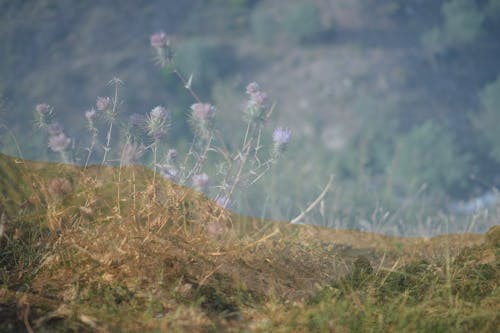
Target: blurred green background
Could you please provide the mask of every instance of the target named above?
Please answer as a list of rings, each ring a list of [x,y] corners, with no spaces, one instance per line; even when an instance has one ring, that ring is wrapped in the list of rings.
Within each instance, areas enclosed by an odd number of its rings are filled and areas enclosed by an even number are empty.
[[[232,208],[241,213],[288,221],[301,212],[321,191],[331,174],[335,174],[335,187],[303,222],[341,228],[353,228],[401,235],[431,235],[446,232],[483,232],[498,221],[496,189],[500,184],[500,0],[385,0],[289,0],[77,1],[55,0],[9,1],[0,1],[0,91],[1,109],[0,148],[3,153],[19,155],[13,137],[17,139],[24,158],[53,161],[58,157],[48,149],[43,135],[33,128],[34,105],[45,102],[53,106],[68,135],[78,144],[89,141],[83,114],[94,104],[97,97],[113,94],[107,82],[115,76],[123,80],[121,114],[148,113],[155,105],[166,105],[174,114],[169,138],[171,146],[186,147],[192,136],[185,117],[194,100],[172,74],[155,67],[149,41],[150,34],[162,30],[173,37],[177,63],[186,75],[193,74],[193,89],[206,101],[216,105],[218,126],[229,148],[237,149],[244,131],[243,113],[246,84],[256,80],[278,106],[266,128],[268,139],[276,125],[293,129],[293,140],[286,155],[260,182],[240,193]]]

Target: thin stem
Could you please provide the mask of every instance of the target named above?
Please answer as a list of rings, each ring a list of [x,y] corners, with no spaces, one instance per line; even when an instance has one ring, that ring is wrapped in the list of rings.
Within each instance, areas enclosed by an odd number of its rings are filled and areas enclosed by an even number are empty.
[[[300,214],[289,222],[292,224],[296,224],[319,203],[324,197],[333,183],[333,175],[330,175],[329,181],[328,182],[324,189],[318,197],[308,206],[306,210],[305,210]]]
[[[17,140],[14,134],[6,125],[2,124],[0,126],[1,127],[5,128],[10,135],[14,141],[14,143],[18,152],[20,158],[23,159],[25,159],[24,158]]]
[[[180,79],[184,86],[189,92],[195,100],[199,103],[201,103],[201,100],[188,83],[188,82],[177,67],[175,67],[174,72],[178,77]]]
[[[158,140],[155,139],[155,141],[153,145],[153,168],[154,172],[153,173],[153,187],[155,184],[155,182],[157,170],[157,156],[158,144]]]
[[[107,154],[110,149],[110,143],[113,125],[115,118],[117,110],[118,98],[118,89],[120,81],[118,79],[114,79],[115,85],[115,90],[113,102],[113,107],[110,116],[110,126],[107,133],[107,139],[106,146],[104,149],[104,154],[102,162],[102,165],[104,165],[106,161]]]
[[[88,149],[88,154],[85,163],[84,168],[85,170],[88,166],[89,161],[95,145],[96,144],[97,132],[96,128],[93,128],[92,131],[92,141],[90,146]]]

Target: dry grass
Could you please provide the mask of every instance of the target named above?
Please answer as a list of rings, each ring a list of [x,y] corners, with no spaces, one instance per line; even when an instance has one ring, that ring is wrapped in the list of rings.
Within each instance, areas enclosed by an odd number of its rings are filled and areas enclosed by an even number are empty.
[[[352,330],[397,331],[401,329],[416,331],[439,327],[452,331],[465,320],[469,328],[482,328],[486,333],[498,320],[498,236],[493,229],[485,243],[482,235],[452,235],[426,239],[398,238],[347,230],[335,230],[260,220],[234,215],[194,191],[157,178],[153,184],[153,173],[142,167],[92,167],[85,169],[74,166],[20,161],[0,155],[0,207],[3,216],[0,243],[0,316],[4,322],[0,332],[34,331],[38,332],[76,331],[82,332],[146,331],[203,332],[228,331],[283,332]],[[421,324],[427,317],[438,326],[426,326]],[[402,314],[400,322],[394,314]],[[473,310],[480,303],[481,310]]]

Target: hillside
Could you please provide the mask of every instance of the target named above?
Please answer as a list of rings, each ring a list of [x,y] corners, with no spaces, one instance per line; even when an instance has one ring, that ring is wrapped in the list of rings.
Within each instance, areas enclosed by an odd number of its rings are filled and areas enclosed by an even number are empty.
[[[97,332],[135,331],[216,332],[222,331],[269,332],[326,332],[334,330],[361,331],[427,331],[437,329],[453,332],[493,332],[500,322],[498,285],[499,277],[499,228],[494,226],[486,236],[475,234],[449,235],[426,239],[393,237],[355,231],[330,229],[243,217],[223,209],[193,190],[176,185],[139,166],[113,167],[92,166],[86,169],[76,166],[26,161],[0,154],[0,248],[0,332]]]

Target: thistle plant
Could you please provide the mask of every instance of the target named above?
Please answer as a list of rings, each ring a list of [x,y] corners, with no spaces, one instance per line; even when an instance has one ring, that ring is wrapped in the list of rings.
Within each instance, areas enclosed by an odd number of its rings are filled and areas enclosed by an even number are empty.
[[[114,98],[112,99],[109,97],[99,97],[96,102],[96,106],[99,111],[102,111],[106,119],[109,124],[109,127],[106,138],[106,145],[103,147],[104,151],[103,159],[101,164],[104,165],[106,162],[107,155],[112,146],[110,146],[113,127],[116,120],[118,113],[118,109],[119,103],[118,99],[119,87],[123,82],[119,79],[115,77],[108,84],[113,84],[115,88],[114,93]]]
[[[166,108],[161,106],[157,106],[151,110],[147,118],[146,123],[147,134],[151,137],[153,141],[151,145],[151,148],[153,152],[153,158],[154,180],[156,176],[157,166],[157,160],[158,148],[160,144],[162,138],[166,135],[168,128],[170,115]]]
[[[44,131],[47,136],[47,144],[50,149],[60,155],[62,162],[67,163],[71,163],[72,161],[69,154],[68,149],[72,141],[64,132],[64,127],[60,123],[55,120],[55,113],[53,107],[46,103],[40,103],[35,106],[35,122],[36,126]]]
[[[228,151],[215,125],[217,110],[213,104],[201,100],[191,86],[193,78],[186,78],[174,63],[174,52],[171,40],[165,33],[161,32],[152,35],[149,40],[155,53],[157,64],[163,68],[167,68],[177,76],[194,100],[186,113],[192,132],[192,142],[182,158],[180,153],[166,141],[172,118],[168,109],[160,105],[153,108],[147,113],[132,113],[124,122],[120,113],[119,87],[124,83],[116,77],[109,82],[114,88],[113,97],[98,97],[94,106],[83,112],[89,134],[89,145],[84,149],[86,155],[76,160],[83,162],[85,167],[99,160],[101,165],[109,164],[116,160],[111,159],[112,139],[121,133],[121,144],[115,145],[120,147],[120,152],[114,155],[119,157],[120,165],[134,163],[149,163],[154,171],[153,184],[157,174],[182,185],[188,185],[205,194],[213,197],[219,206],[227,208],[233,204],[232,198],[235,193],[256,182],[265,174],[286,150],[291,138],[291,130],[278,126],[271,135],[265,134],[264,128],[274,108],[268,101],[268,95],[254,81],[246,86],[247,101],[242,116],[244,123],[242,127],[244,135],[236,152]],[[64,127],[54,119],[54,110],[47,104],[43,103],[36,106],[36,118],[38,127],[47,131],[49,148],[60,154],[63,162],[72,162],[69,158],[70,147],[74,155],[78,151],[70,146],[73,141],[65,134]],[[217,172],[211,174],[208,162],[216,161]],[[273,142],[266,151],[264,142]],[[102,146],[102,150],[95,149]]]
[[[47,128],[49,125],[53,120],[53,109],[49,104],[45,103],[41,103],[36,105],[35,110],[36,110],[35,115],[36,119],[35,121],[38,127],[41,128]]]
[[[90,146],[86,149],[88,152],[87,157],[85,161],[84,167],[87,168],[90,159],[95,145],[96,145],[97,141],[98,134],[98,130],[95,124],[96,118],[97,118],[97,114],[96,110],[92,108],[92,109],[89,110],[85,112],[85,117],[87,121],[87,125],[89,130],[91,134],[91,142]]]

